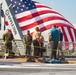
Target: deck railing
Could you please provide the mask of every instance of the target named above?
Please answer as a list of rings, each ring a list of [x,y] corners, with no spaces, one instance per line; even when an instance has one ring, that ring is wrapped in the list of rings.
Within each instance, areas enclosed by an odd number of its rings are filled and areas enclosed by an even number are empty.
[[[23,40],[15,40],[15,42],[11,42],[14,44],[12,44],[13,48],[13,52],[14,51],[16,55],[25,56],[26,48],[25,50],[25,46],[23,49],[23,45],[25,45],[20,42]],[[73,45],[73,48],[71,49],[68,48],[68,49],[63,48],[64,55],[71,56],[76,56],[76,43],[71,42],[67,43],[69,42],[63,42],[63,46],[64,44],[68,46],[69,44],[69,46]],[[46,48],[46,52],[44,52],[44,56],[50,56],[51,52],[51,51],[48,45],[47,40],[46,42],[45,40],[44,45]],[[5,52],[4,42],[1,38],[0,40],[0,55],[3,55]],[[33,48],[33,44],[30,46],[32,47],[31,54],[32,56],[34,52]]]

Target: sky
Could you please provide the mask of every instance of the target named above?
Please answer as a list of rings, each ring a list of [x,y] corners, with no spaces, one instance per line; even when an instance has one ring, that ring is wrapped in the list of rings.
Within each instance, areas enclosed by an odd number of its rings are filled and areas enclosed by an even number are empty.
[[[75,24],[76,24],[76,0],[34,0],[41,3],[50,7],[64,16],[70,23]]]
[[[64,16],[69,22],[76,25],[76,0],[34,0],[41,3],[52,8],[53,9]],[[46,31],[45,31],[42,33],[46,40],[48,39],[46,39],[49,31],[50,30],[48,30]]]
[[[41,3],[52,8],[53,9],[57,12],[64,16],[69,22],[76,25],[76,0],[34,0]],[[45,41],[49,40],[47,38],[49,31],[50,30],[47,30],[42,33],[42,34],[44,37]]]

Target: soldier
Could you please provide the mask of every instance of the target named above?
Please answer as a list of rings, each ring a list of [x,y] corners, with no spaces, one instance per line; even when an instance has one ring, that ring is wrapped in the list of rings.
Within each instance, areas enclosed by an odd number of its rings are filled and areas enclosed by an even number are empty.
[[[44,38],[41,33],[40,31],[39,43],[40,43],[40,49],[39,54],[42,58],[43,54],[43,50],[44,42]]]
[[[10,55],[14,55],[14,52],[12,50],[12,42],[14,38],[13,39],[13,34],[12,33],[8,28],[3,35],[4,44],[6,49],[6,53],[8,53]]]
[[[30,32],[31,31],[27,30],[27,34],[25,36],[24,34],[23,41],[24,42],[26,49],[26,56],[30,55],[31,53],[31,49],[32,37],[30,34]]]
[[[39,40],[40,34],[39,27],[36,27],[34,32],[33,33],[33,37],[32,35],[33,39],[34,52],[34,56],[39,56],[39,52],[40,48],[38,47],[40,47]]]

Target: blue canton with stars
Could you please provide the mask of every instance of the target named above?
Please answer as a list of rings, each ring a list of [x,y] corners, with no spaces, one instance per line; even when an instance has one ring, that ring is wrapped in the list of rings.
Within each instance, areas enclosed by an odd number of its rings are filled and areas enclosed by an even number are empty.
[[[29,0],[10,0],[10,4],[11,4],[14,10],[15,14],[16,14],[26,11],[31,10],[36,8],[36,7],[33,1]]]

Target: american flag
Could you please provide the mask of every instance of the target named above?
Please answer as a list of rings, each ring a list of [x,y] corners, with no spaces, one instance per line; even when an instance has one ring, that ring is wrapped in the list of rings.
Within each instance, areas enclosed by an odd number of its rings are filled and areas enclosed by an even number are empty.
[[[34,31],[35,27],[39,27],[41,32],[42,32],[51,28],[52,24],[56,24],[57,27],[60,28],[63,33],[64,36],[63,41],[64,42],[75,42],[76,40],[76,30],[72,24],[67,20],[63,17],[65,16],[63,16],[59,13],[49,7],[42,4],[38,2],[29,0],[9,0],[11,5],[12,5],[16,19],[17,19],[18,23],[23,34],[24,35],[25,35],[27,30],[30,30],[31,33]],[[71,44],[67,44],[69,45],[63,48],[72,49],[73,49],[73,46],[75,45]]]

